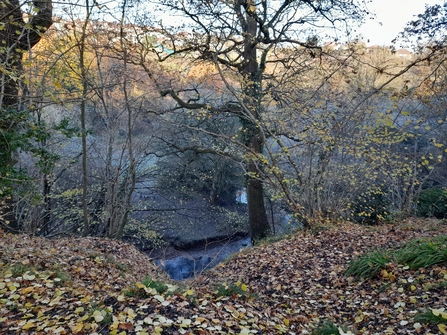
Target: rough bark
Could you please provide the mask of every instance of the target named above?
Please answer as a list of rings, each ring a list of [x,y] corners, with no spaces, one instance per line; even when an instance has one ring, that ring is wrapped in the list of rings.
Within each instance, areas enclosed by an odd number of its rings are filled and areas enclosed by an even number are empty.
[[[6,110],[20,110],[20,95],[19,79],[22,73],[22,55],[40,41],[43,32],[52,25],[52,0],[34,1],[33,4],[35,8],[34,14],[26,23],[19,0],[9,0],[7,1],[1,1],[0,12],[0,21],[2,24],[2,29],[0,29],[0,42],[2,46],[0,53],[0,114]],[[13,210],[15,201],[12,194],[9,191],[7,195],[0,198],[0,222],[5,224],[14,230],[18,229]],[[6,173],[12,168],[15,163],[13,148],[7,140],[8,136],[2,136],[0,144],[1,161],[0,159],[2,177],[6,177]],[[0,116],[0,132],[13,134],[17,126],[14,122],[9,122]]]
[[[244,26],[244,48],[243,53],[244,61],[239,70],[242,75],[243,81],[243,89],[244,115],[242,119],[243,129],[245,136],[245,143],[255,154],[262,154],[264,142],[259,126],[260,117],[260,100],[262,96],[261,87],[262,83],[261,81],[262,75],[259,63],[257,57],[257,50],[255,41],[257,30],[257,24],[255,19],[252,15],[255,8],[253,1],[246,2],[246,23]],[[247,167],[247,198],[251,239],[255,241],[270,235],[270,228],[264,202],[264,196],[263,183],[260,168],[253,158],[248,158]]]
[[[24,17],[19,0],[9,0],[1,3],[0,10],[0,20],[4,25],[4,29],[0,30],[0,41],[6,49],[0,53],[0,62],[4,69],[1,73],[2,77],[2,91],[0,97],[0,107],[5,108],[13,108],[19,103],[19,87],[17,78],[20,76],[22,68],[22,59],[23,51],[28,51],[39,42],[44,31],[52,25],[52,0],[34,1],[33,4],[36,8],[35,15],[30,18],[29,22],[25,22]]]

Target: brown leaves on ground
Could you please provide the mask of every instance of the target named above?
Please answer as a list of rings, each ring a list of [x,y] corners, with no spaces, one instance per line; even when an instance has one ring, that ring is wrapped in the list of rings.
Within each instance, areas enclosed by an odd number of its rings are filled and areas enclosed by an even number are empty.
[[[447,265],[415,270],[392,264],[377,278],[362,281],[343,276],[351,259],[371,250],[392,247],[410,239],[447,233],[446,224],[412,220],[404,224],[391,226],[365,227],[349,224],[327,227],[319,231],[298,233],[288,240],[249,249],[235,256],[229,261],[195,279],[175,285],[144,255],[131,246],[111,240],[87,238],[51,240],[22,236],[4,235],[0,237],[0,333],[5,334],[215,334],[310,334],[315,326],[324,321],[331,321],[350,328],[355,334],[437,334],[440,330],[434,325],[427,325],[414,321],[417,312],[430,308],[436,311],[447,306]],[[168,284],[166,291],[144,285],[140,282],[145,275]]]

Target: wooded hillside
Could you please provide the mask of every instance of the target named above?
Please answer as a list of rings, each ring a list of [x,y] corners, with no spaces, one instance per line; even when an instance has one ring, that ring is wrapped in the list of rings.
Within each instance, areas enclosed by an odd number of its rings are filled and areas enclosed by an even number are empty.
[[[368,225],[413,215],[443,218],[446,214],[446,102],[445,42],[436,32],[443,29],[444,6],[433,6],[407,27],[400,39],[392,46],[369,46],[349,35],[349,29],[369,17],[363,1],[312,1],[286,2],[278,8],[274,1],[230,3],[221,0],[202,4],[177,1],[162,2],[152,8],[146,3],[119,2],[113,9],[94,2],[68,3],[62,8],[50,2],[10,10],[8,29],[0,31],[6,48],[1,49],[0,138],[0,223],[5,230],[47,236],[70,234],[116,238],[141,239],[151,247],[170,242],[166,236],[172,221],[187,226],[202,222],[204,232],[211,225],[223,225],[222,230],[249,233],[254,240],[275,234],[278,226],[291,223],[309,227],[322,219],[349,220]],[[324,35],[313,25],[321,21]],[[170,19],[161,23],[155,15]]]

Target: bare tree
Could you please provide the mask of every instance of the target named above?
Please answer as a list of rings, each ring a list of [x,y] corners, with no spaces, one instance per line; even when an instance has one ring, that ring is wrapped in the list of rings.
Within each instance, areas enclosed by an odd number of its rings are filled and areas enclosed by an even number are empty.
[[[169,14],[183,16],[186,23],[180,30],[162,29],[164,37],[158,44],[150,46],[160,61],[180,59],[213,64],[225,85],[226,94],[220,99],[207,98],[203,88],[197,87],[192,90],[186,90],[180,84],[158,80],[158,86],[162,95],[171,97],[177,104],[178,108],[202,111],[202,113],[235,115],[240,118],[240,135],[231,142],[242,149],[246,167],[248,208],[251,234],[253,240],[268,236],[270,229],[264,203],[264,173],[263,168],[265,144],[269,135],[264,123],[265,98],[269,91],[266,84],[274,76],[286,76],[273,70],[277,64],[288,69],[289,78],[294,74],[294,80],[300,80],[299,71],[302,67],[310,66],[321,50],[316,33],[317,28],[341,26],[345,27],[349,20],[361,20],[364,13],[360,6],[362,2],[350,1],[284,1],[279,3],[265,0],[258,3],[251,0],[245,0],[232,2],[218,1],[203,2],[197,1],[190,2],[181,0],[160,3],[161,8],[165,8]],[[157,80],[144,55],[140,60],[151,78]],[[307,60],[301,56],[306,54]]]

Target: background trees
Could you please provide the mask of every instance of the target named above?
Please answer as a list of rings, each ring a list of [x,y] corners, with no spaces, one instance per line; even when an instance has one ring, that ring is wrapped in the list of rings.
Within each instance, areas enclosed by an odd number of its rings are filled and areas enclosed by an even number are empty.
[[[300,73],[311,65],[318,65],[314,60],[321,49],[312,27],[315,22],[333,27],[337,21],[360,20],[363,14],[359,5],[351,1],[324,1],[317,4],[310,1],[296,2],[287,2],[277,5],[266,0],[258,4],[248,1],[242,1],[231,3],[217,1],[206,3],[189,3],[181,1],[173,1],[159,4],[174,15],[178,14],[184,16],[188,31],[181,35],[178,30],[163,30],[169,51],[152,49],[161,61],[183,57],[193,62],[205,62],[214,65],[216,71],[225,85],[224,91],[219,100],[208,99],[201,86],[196,86],[192,89],[186,85],[159,83],[161,95],[168,95],[177,103],[179,108],[202,111],[205,115],[233,115],[238,117],[240,122],[239,134],[231,139],[232,144],[237,146],[246,163],[248,209],[252,239],[264,238],[270,231],[264,203],[265,166],[271,157],[266,157],[266,146],[268,139],[272,134],[272,129],[263,122],[266,111],[266,98],[270,89],[282,84],[284,80],[291,79],[303,81],[307,79]],[[298,211],[298,206],[288,194],[281,172],[277,170],[273,174],[281,183],[287,203],[291,210]],[[213,133],[214,136],[222,138],[221,134]],[[280,168],[276,165],[273,171]]]
[[[152,222],[172,222],[174,211],[187,220],[209,222],[214,215],[217,221],[241,222],[247,209],[252,237],[258,239],[270,233],[273,225],[292,215],[301,225],[308,226],[315,220],[341,218],[370,224],[393,216],[420,213],[416,199],[428,189],[445,189],[445,58],[442,39],[433,41],[409,55],[386,47],[369,48],[359,42],[336,43],[331,35],[344,34],[337,23],[350,24],[362,19],[361,5],[350,1],[310,1],[275,3],[170,1],[161,6],[166,13],[182,15],[182,25],[170,27],[149,21],[138,4],[121,3],[114,10],[91,3],[85,12],[78,12],[79,4],[67,4],[65,14],[45,34],[40,43],[29,49],[20,69],[10,64],[11,72],[1,70],[4,80],[19,72],[23,88],[10,95],[32,107],[30,114],[1,112],[11,136],[3,138],[10,152],[26,143],[27,150],[17,156],[15,168],[26,172],[28,183],[15,184],[17,228],[33,233],[47,235],[69,232],[78,232],[120,238],[126,234],[126,225],[150,227]],[[435,36],[430,27],[443,27],[440,6],[424,14],[407,29],[407,33]],[[187,214],[198,208],[213,214],[207,217]],[[236,194],[248,196],[248,206],[236,203]],[[326,36],[318,33],[321,25],[327,25],[331,33]],[[273,208],[273,215],[267,215],[266,207]]]

